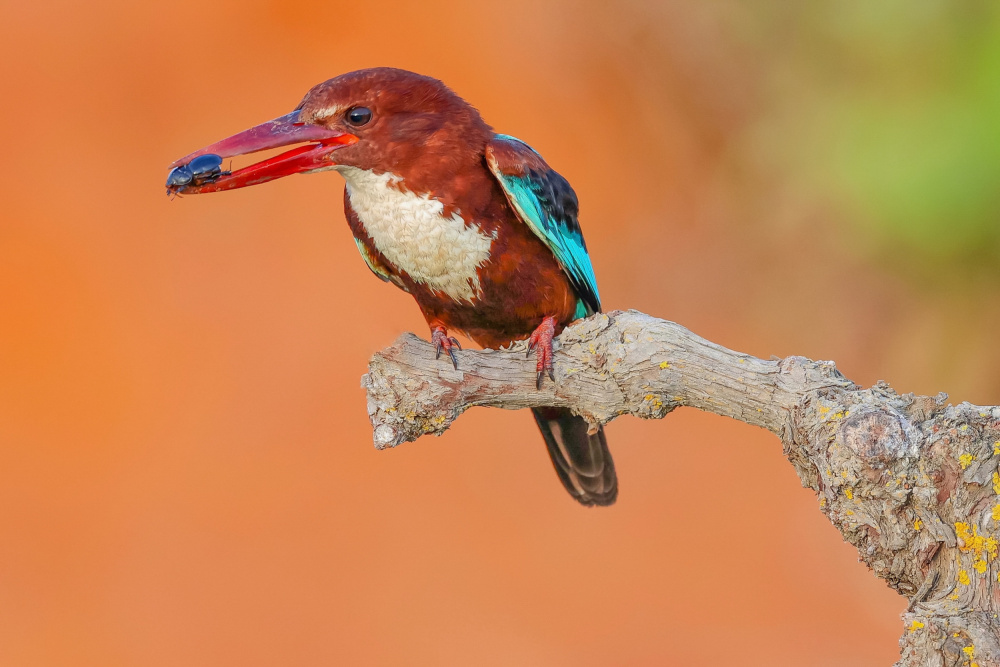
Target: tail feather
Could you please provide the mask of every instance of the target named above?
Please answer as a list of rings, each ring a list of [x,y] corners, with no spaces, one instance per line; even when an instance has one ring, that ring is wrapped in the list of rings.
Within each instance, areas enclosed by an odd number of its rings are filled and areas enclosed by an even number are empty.
[[[531,410],[544,439],[557,474],[566,489],[574,499],[586,506],[606,506],[614,503],[618,492],[617,479],[613,462],[602,426],[593,434],[588,434],[589,426],[584,419],[563,408],[541,408]]]

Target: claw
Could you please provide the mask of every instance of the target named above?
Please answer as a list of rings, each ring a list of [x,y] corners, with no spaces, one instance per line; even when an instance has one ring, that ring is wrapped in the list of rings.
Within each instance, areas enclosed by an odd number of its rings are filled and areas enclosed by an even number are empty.
[[[447,329],[443,326],[436,326],[432,328],[432,343],[435,345],[436,351],[435,359],[440,359],[443,350],[447,352],[456,371],[458,368],[457,357],[455,353],[454,348],[461,350],[462,348],[459,342],[456,338],[447,336]]]
[[[536,388],[540,390],[546,374],[554,383],[555,379],[553,367],[553,338],[555,334],[556,322],[554,317],[546,317],[530,336],[528,340],[528,350],[526,356],[530,356],[531,352],[535,352],[537,357],[536,370]]]

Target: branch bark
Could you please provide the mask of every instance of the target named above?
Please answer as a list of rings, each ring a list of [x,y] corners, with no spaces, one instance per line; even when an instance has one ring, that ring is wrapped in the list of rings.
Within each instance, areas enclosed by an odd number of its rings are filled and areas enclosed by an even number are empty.
[[[897,667],[954,666],[1000,667],[1000,560],[998,556],[1000,524],[1000,407],[945,405],[946,394],[932,397],[896,394],[884,381],[864,390],[840,374],[833,363],[794,356],[770,361],[735,352],[703,339],[679,325],[633,311],[618,311],[591,317],[566,329],[557,340],[556,381],[535,390],[534,364],[526,361],[523,341],[506,350],[462,351],[458,370],[436,359],[430,344],[408,333],[374,356],[364,380],[376,448],[392,447],[430,433],[441,434],[469,406],[486,406],[513,409],[565,405],[596,425],[626,414],[648,419],[664,417],[677,406],[689,406],[765,428],[778,436],[803,485],[816,491],[820,508],[876,576],[909,600]]]

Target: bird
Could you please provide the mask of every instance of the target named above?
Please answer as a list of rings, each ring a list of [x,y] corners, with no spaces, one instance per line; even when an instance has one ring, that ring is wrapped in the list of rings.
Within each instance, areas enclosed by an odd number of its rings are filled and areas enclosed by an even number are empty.
[[[344,214],[361,256],[374,275],[412,295],[427,322],[437,357],[458,367],[458,331],[482,347],[496,349],[525,338],[536,359],[536,385],[540,389],[545,378],[555,383],[553,339],[571,322],[602,311],[595,274],[578,219],[579,201],[571,185],[523,140],[495,132],[474,107],[437,79],[398,68],[378,67],[341,74],[311,88],[293,111],[207,146],[174,162],[167,186],[170,194],[203,194],[255,185],[293,174],[336,170],[344,179]],[[593,427],[566,408],[550,407],[531,410],[559,479],[570,495],[583,506],[609,506],[618,496],[617,476],[603,427]],[[225,158],[297,144],[294,148],[236,171],[208,170],[192,179],[187,165],[203,155],[216,166]]]

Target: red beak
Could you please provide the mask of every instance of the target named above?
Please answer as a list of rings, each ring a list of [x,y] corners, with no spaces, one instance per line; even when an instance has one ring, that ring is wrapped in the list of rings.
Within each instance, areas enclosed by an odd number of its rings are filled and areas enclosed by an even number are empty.
[[[357,142],[358,138],[352,134],[298,121],[299,111],[293,112],[253,127],[188,155],[170,165],[173,170],[168,181],[168,193],[195,194],[221,191],[254,185],[297,173],[305,173],[334,166],[331,155],[334,151]],[[186,166],[197,156],[214,155],[220,158],[232,157],[294,144],[306,144],[233,172],[216,171],[196,174],[189,180]]]

